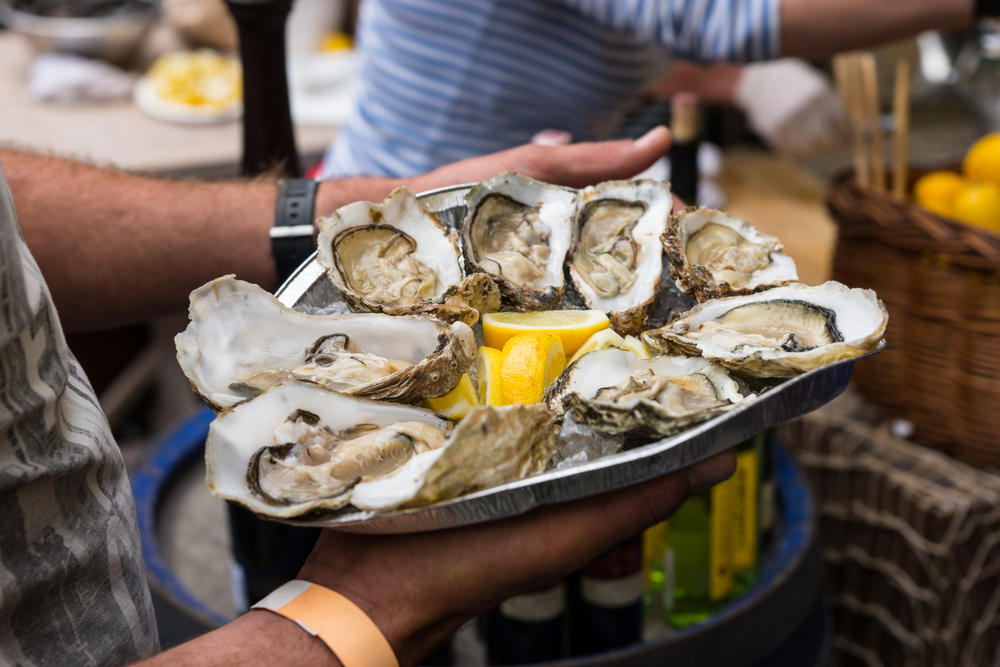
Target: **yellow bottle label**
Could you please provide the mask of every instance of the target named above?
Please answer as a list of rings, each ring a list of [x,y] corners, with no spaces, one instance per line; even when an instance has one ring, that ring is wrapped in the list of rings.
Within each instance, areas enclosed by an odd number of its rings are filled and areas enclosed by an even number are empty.
[[[711,492],[711,513],[710,524],[711,528],[709,594],[711,600],[718,600],[727,596],[731,591],[733,580],[732,558],[733,554],[733,493],[735,488],[731,479],[712,487]]]
[[[757,562],[758,514],[758,452],[752,449],[736,453],[737,465],[736,470],[730,481],[734,484],[733,531],[733,567],[736,572],[755,566]]]

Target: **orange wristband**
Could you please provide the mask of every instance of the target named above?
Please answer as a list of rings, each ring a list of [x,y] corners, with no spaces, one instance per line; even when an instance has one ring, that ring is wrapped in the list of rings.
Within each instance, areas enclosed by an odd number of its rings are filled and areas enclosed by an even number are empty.
[[[299,580],[293,580],[280,587],[252,607],[272,611],[293,621],[312,635],[320,638],[335,654],[345,667],[400,667],[389,643],[376,625],[365,613],[346,597],[322,586]]]

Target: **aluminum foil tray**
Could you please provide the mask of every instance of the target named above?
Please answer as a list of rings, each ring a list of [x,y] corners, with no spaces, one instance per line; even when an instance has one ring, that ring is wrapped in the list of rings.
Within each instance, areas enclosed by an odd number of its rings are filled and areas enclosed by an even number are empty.
[[[537,476],[418,508],[378,513],[347,508],[315,517],[288,521],[297,525],[323,526],[356,533],[403,533],[444,529],[517,515],[538,506],[581,498],[624,487],[660,476],[714,455],[762,431],[813,411],[838,396],[848,386],[855,359],[830,365],[802,374],[766,391],[757,399],[679,434],[564,470],[550,471]],[[337,306],[341,298],[313,254],[288,280],[276,294],[286,306],[309,312]],[[422,204],[452,226],[459,225],[466,212],[465,197],[471,186],[463,185],[431,191],[418,196]]]

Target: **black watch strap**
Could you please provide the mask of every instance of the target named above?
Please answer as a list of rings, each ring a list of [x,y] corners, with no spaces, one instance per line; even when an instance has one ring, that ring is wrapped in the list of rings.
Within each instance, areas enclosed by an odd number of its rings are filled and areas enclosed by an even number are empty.
[[[270,232],[273,256],[276,262],[279,286],[285,282],[288,278],[314,251],[313,234],[313,215],[318,182],[312,179],[294,178],[280,181],[276,210],[275,223]]]
[[[976,18],[989,17],[996,17],[1000,16],[1000,0],[975,0],[975,7],[974,14]]]

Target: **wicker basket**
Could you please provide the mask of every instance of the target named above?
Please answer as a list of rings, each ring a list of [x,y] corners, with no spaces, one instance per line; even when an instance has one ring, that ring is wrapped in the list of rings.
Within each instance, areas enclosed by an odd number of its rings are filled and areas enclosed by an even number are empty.
[[[969,461],[1000,467],[1000,234],[971,227],[936,215],[920,207],[859,186],[849,175],[834,181],[827,204],[840,229],[832,273],[835,279],[851,286],[875,289],[890,313],[886,352],[855,367],[855,386],[889,416],[905,418],[915,424],[915,439]]]

